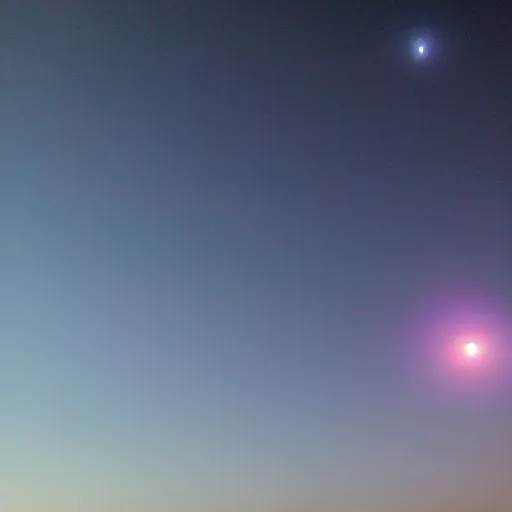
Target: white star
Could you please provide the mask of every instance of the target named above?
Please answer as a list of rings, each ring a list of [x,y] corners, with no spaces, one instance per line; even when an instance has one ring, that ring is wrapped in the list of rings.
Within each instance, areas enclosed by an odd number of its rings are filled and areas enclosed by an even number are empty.
[[[434,42],[432,37],[428,35],[413,37],[410,43],[410,51],[413,59],[417,61],[426,61],[431,59],[433,53],[434,47]]]

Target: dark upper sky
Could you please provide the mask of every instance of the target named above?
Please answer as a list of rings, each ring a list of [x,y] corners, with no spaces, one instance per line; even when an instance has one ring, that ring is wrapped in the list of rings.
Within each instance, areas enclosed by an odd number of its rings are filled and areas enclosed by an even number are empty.
[[[494,503],[510,511],[512,495],[505,496],[512,472],[510,391],[506,340],[510,332],[512,237],[512,53],[509,45],[511,12],[504,2],[334,2],[183,1],[165,2],[105,1],[1,2],[0,35],[2,302],[2,470],[6,504],[21,511],[101,509],[175,510],[180,502],[208,512],[225,501],[282,511],[281,504],[307,501],[315,511],[324,502],[374,505],[380,511],[406,501],[440,511],[439,504]],[[475,372],[460,372],[443,358],[453,338],[477,328],[497,357]],[[429,41],[429,54],[419,62],[411,52],[415,37]]]

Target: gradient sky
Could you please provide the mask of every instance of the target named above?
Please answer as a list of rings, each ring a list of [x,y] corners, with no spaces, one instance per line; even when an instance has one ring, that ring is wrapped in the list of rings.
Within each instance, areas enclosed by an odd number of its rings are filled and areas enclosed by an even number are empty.
[[[0,105],[1,355],[0,504],[11,512],[110,511],[228,511],[321,511],[445,510],[510,510],[512,506],[512,404],[507,345],[512,309],[512,178],[512,86],[510,38],[506,9],[495,2],[468,2],[447,8],[436,2],[162,1],[1,2],[0,33]],[[480,372],[468,373],[447,365],[442,355],[455,335],[476,328],[485,333],[497,357]],[[428,37],[434,44],[425,62],[415,62],[409,47],[414,37]]]

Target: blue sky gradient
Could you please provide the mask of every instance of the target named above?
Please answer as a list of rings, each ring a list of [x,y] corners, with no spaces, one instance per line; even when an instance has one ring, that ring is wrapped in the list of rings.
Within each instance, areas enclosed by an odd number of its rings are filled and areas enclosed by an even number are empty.
[[[503,109],[510,73],[497,80],[492,63],[481,58],[499,39],[480,44],[459,36],[463,22],[445,22],[456,41],[430,69],[416,70],[393,44],[409,45],[406,32],[418,23],[416,13],[377,13],[384,27],[377,38],[369,7],[350,14],[308,7],[215,8],[177,2],[172,8],[78,2],[73,7],[19,2],[8,7],[3,25],[1,201],[2,274],[0,496],[7,510],[23,512],[166,510],[339,510],[362,512],[393,510],[470,511],[469,505],[510,511],[511,425],[507,383],[479,400],[466,389],[443,393],[426,382],[421,355],[440,342],[424,338],[420,318],[441,322],[433,313],[423,317],[426,302],[442,304],[447,291],[466,289],[505,306],[510,298],[511,215],[502,173],[511,162],[501,147],[507,111]],[[488,81],[467,80],[488,70]],[[452,106],[462,84],[468,84],[462,97]],[[432,22],[446,20],[438,9]],[[448,323],[452,306],[443,306]]]

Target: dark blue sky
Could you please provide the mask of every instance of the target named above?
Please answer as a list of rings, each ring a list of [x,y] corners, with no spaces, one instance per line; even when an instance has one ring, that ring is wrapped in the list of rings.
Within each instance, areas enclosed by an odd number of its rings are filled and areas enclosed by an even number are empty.
[[[429,512],[451,502],[452,512],[473,503],[510,510],[511,430],[508,344],[512,282],[511,148],[512,117],[509,33],[506,4],[475,2],[444,8],[441,3],[389,2],[212,2],[188,1],[167,2],[3,2],[1,22],[1,109],[2,359],[2,501],[20,512],[70,510],[177,510],[186,504],[201,512],[235,501],[244,510],[287,510],[285,504],[307,502],[314,511],[323,503],[353,504],[354,511],[393,510],[401,503],[422,504]],[[447,371],[441,353],[468,325],[484,331],[500,362],[475,375]],[[414,61],[409,41],[424,36],[435,44],[424,62]]]

